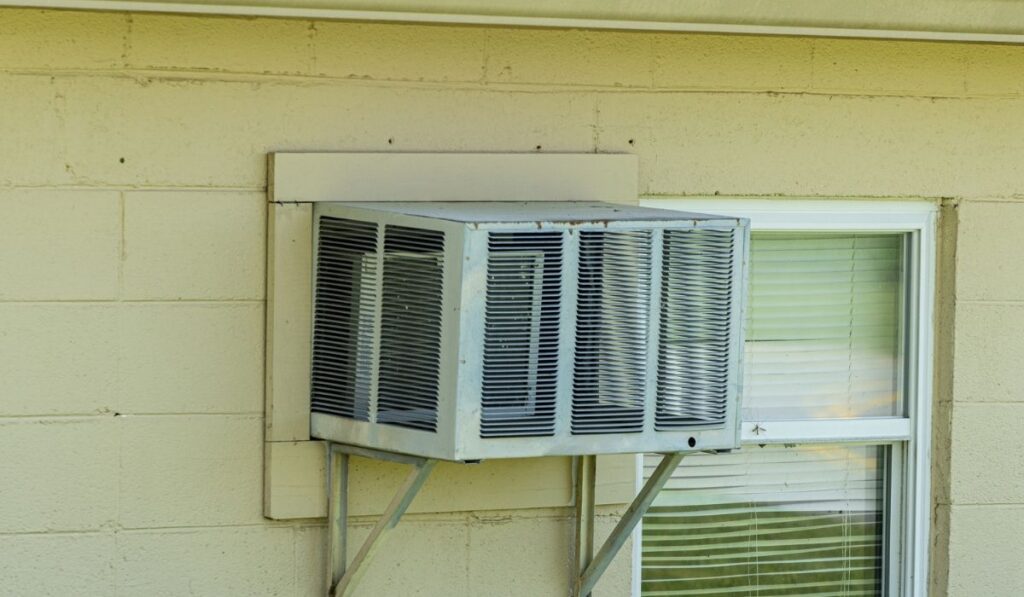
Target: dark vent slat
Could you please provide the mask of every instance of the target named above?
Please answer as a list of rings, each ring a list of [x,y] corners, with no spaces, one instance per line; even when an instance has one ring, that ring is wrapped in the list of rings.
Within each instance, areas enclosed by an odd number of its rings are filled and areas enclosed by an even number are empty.
[[[725,423],[727,406],[730,345],[734,330],[731,298],[733,291],[734,230],[697,229],[687,230],[668,230],[664,233],[658,376],[655,428],[659,431],[698,426],[719,426]]]
[[[649,230],[635,231],[584,231],[580,233],[580,242],[576,334],[571,426],[572,434],[625,433],[642,432],[647,370],[648,323],[650,308],[652,272],[652,236]]]
[[[562,294],[563,248],[563,232],[491,232],[488,236],[488,249],[483,376],[481,400],[481,437],[549,436],[554,433],[560,310]]]
[[[377,422],[436,432],[439,385],[444,257],[444,233],[439,231],[388,225],[385,229],[378,401],[377,406]]]
[[[378,228],[376,224],[322,216],[318,224],[318,239],[311,386],[311,411],[368,421],[373,361],[374,313],[376,302]]]

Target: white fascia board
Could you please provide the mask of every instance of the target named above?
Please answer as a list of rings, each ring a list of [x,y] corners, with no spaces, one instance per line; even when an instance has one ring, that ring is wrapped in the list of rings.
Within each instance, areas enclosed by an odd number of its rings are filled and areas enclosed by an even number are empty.
[[[968,28],[945,27],[913,29],[879,27],[875,28],[836,25],[824,26],[786,25],[764,19],[768,24],[723,21],[648,20],[491,14],[479,14],[472,12],[418,12],[395,10],[363,10],[301,6],[282,1],[245,4],[229,4],[190,2],[165,2],[138,0],[0,0],[0,6],[80,10],[292,18],[320,20],[334,20],[545,28],[678,32],[722,34],[815,37],[936,41],[979,43],[1024,44],[1024,33],[1011,33],[986,30],[982,27]]]

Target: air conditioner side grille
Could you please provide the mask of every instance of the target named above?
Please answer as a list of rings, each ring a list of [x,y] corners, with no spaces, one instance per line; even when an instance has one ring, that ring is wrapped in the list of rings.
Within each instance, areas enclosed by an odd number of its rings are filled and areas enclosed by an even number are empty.
[[[368,421],[373,363],[373,334],[378,266],[377,251],[378,224],[322,216],[319,220],[319,236],[317,258],[311,386],[311,408],[313,412],[327,413],[360,420]]]
[[[481,437],[524,436],[546,436],[554,433],[563,265],[563,232],[490,232],[488,236],[487,278],[481,408]]]
[[[661,291],[660,332],[655,427],[659,431],[683,427],[724,425],[727,408],[730,346],[734,318],[732,311],[734,239],[735,232],[731,230],[696,228],[685,230],[668,230],[664,231]]]
[[[643,431],[644,400],[647,372],[648,321],[650,310],[652,272],[652,235],[650,230],[630,231],[580,231],[578,291],[571,426],[572,434],[623,433]]]
[[[391,225],[385,225],[384,239],[382,298],[377,422],[432,431],[436,431],[440,365],[444,255],[444,232]]]

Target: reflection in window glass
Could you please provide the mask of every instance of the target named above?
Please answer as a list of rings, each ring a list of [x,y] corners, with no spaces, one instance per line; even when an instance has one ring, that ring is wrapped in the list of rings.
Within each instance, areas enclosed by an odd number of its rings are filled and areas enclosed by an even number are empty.
[[[903,236],[899,234],[824,234],[756,233],[752,235],[750,287],[744,368],[743,416],[744,420],[838,418],[892,416],[900,414],[900,333],[902,301]]]
[[[723,597],[812,595],[847,596],[881,594],[884,491],[884,446],[807,446],[796,448],[751,446],[729,454],[687,456],[643,520],[642,557],[642,596],[651,597],[710,595]],[[645,472],[648,476],[660,460],[658,455],[645,456]]]

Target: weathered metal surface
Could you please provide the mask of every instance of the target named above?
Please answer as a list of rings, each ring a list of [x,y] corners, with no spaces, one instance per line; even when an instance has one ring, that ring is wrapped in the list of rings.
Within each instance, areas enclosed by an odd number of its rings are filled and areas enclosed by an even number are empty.
[[[573,587],[573,597],[588,597],[593,588],[652,504],[655,498],[678,466],[684,455],[680,453],[670,453],[664,455],[662,460],[597,553],[582,572]]]
[[[436,464],[436,460],[410,457],[403,455],[330,443],[329,448],[329,470],[327,491],[329,496],[328,543],[327,597],[351,597],[365,573],[367,565],[396,526],[423,485]],[[382,460],[412,464],[414,468],[409,474],[349,565],[346,565],[348,464],[349,453]]]
[[[593,202],[460,202],[316,203],[314,221],[371,223],[377,243],[362,239],[356,249],[348,236],[315,225],[316,286],[343,304],[375,307],[353,318],[333,302],[315,302],[319,320],[335,337],[314,338],[313,387],[326,389],[312,401],[311,435],[324,440],[453,461],[542,456],[731,449],[738,444],[739,361],[741,353],[748,230],[744,219]],[[388,249],[388,241],[417,229],[421,237],[443,235],[444,243],[407,250]],[[383,379],[389,378],[388,405],[401,403],[402,420],[382,419],[381,408],[365,410],[359,401],[385,395]],[[491,256],[519,255],[520,268],[501,279]],[[384,354],[384,333],[417,340]],[[384,293],[416,306],[384,313]],[[558,234],[557,249],[547,245],[523,262],[524,250]],[[705,240],[718,234],[729,239],[727,248]],[[672,301],[662,301],[662,282],[673,289]],[[666,376],[690,380],[691,386],[668,383]],[[676,233],[693,236],[689,244],[673,241]],[[510,245],[492,246],[496,238],[511,238]],[[647,365],[663,374],[646,378]],[[337,265],[359,262],[358,271]],[[410,366],[395,366],[399,353]],[[538,285],[528,288],[524,272]],[[337,364],[366,362],[365,368]]]
[[[593,558],[594,548],[596,471],[596,457],[591,455],[573,457],[574,504],[576,531],[575,535],[574,550],[575,568],[577,575],[582,575],[590,565]],[[576,583],[574,578],[574,587]]]

